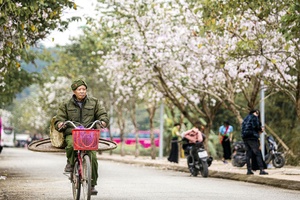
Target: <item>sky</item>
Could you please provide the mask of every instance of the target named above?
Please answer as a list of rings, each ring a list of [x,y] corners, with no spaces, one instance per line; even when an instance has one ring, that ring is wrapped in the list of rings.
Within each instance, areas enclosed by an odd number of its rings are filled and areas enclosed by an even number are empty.
[[[63,32],[56,31],[56,30],[51,33],[48,37],[41,41],[42,44],[47,47],[54,47],[56,44],[63,45],[70,43],[69,38],[72,37],[80,35],[82,32],[79,27],[85,25],[85,23],[84,19],[81,19],[83,20],[77,22],[73,22],[70,24],[68,29]],[[97,2],[97,0],[75,0],[75,2],[77,6],[77,10],[66,10],[62,17],[64,18],[62,19],[68,18],[74,16],[79,16],[83,18],[90,15],[91,17],[95,16],[96,12],[94,9]]]

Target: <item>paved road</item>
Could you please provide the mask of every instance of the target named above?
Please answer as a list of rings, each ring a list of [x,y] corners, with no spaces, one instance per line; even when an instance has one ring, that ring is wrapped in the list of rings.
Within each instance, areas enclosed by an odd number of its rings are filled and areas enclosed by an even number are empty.
[[[135,200],[160,199],[164,200],[173,199],[196,199],[213,200],[217,199],[244,200],[255,200],[259,199],[268,200],[288,200],[299,199],[300,191],[280,189],[256,184],[213,178],[190,177],[188,173],[169,170],[163,170],[152,167],[144,167],[137,165],[126,164],[107,161],[103,160],[99,160],[99,173],[100,177],[97,188],[99,192],[98,196],[93,196],[93,199],[104,199],[109,200],[122,199]],[[33,152],[22,149],[5,149],[0,156],[0,200],[18,200],[33,199],[42,200],[47,199],[68,200],[72,200],[71,187],[69,182],[62,172],[66,162],[64,154],[43,153]]]

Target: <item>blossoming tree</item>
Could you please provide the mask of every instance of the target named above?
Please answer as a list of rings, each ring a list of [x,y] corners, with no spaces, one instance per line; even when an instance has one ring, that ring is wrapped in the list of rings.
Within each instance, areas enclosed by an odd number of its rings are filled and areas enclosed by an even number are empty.
[[[34,56],[28,52],[29,47],[35,45],[40,40],[45,38],[51,30],[57,29],[62,31],[66,29],[70,21],[78,19],[77,17],[66,20],[61,20],[61,15],[66,8],[76,9],[76,4],[70,0],[59,0],[55,1],[49,0],[37,0],[33,1],[21,0],[0,0],[0,78],[0,89],[1,93],[5,91],[10,91],[8,98],[10,101],[16,92],[20,92],[14,88],[21,86],[18,84],[14,84],[13,79],[9,84],[6,80],[12,75],[11,71],[17,71],[14,69],[20,69],[21,65],[20,63],[21,59],[30,62],[34,60]],[[30,85],[30,79],[26,86]]]
[[[191,122],[195,122],[200,116],[205,117],[209,129],[214,118],[215,112],[222,104],[234,113],[240,123],[242,119],[241,111],[246,111],[257,106],[259,100],[258,95],[263,81],[272,89],[277,84],[277,90],[290,91],[278,86],[285,82],[286,86],[296,84],[294,70],[296,66],[295,41],[287,41],[281,33],[275,23],[288,11],[285,7],[275,12],[270,12],[267,16],[264,11],[259,10],[259,5],[254,7],[241,5],[239,11],[232,14],[228,11],[231,4],[226,7],[226,13],[222,7],[223,2],[207,1],[207,5],[182,1],[154,1],[138,2],[129,0],[118,3],[106,0],[101,2],[108,6],[109,14],[104,16],[102,20],[111,26],[118,36],[115,40],[115,48],[107,58],[115,62],[109,62],[112,68],[117,63],[130,71],[133,65],[137,68],[136,73],[132,74],[135,78],[151,84],[166,97],[170,99],[173,103]],[[239,105],[236,99],[241,96],[246,100],[248,105]],[[268,9],[277,8],[275,2],[263,6]],[[297,97],[297,90],[295,90],[293,97]],[[117,62],[113,59],[117,57]]]

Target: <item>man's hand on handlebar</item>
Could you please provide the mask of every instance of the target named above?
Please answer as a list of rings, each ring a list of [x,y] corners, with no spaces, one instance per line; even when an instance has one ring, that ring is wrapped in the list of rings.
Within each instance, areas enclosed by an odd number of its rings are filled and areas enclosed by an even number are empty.
[[[66,124],[65,126],[64,122],[59,122],[58,125],[58,130],[61,131],[61,130],[66,128]]]
[[[96,124],[96,128],[99,129],[107,127],[106,126],[106,122],[102,121],[100,121],[100,122]]]
[[[78,123],[80,126],[77,127],[72,121],[67,121],[63,122],[58,122],[58,131],[62,131],[62,130],[67,128],[67,124],[69,124],[75,128],[79,128],[78,127],[80,128],[84,127],[84,126]],[[97,120],[93,122],[92,125],[91,124],[88,128],[87,126],[86,129],[90,129],[94,127],[96,127],[96,129],[98,129],[105,128],[107,124],[105,123],[107,122]]]
[[[107,122],[101,121],[101,125],[104,129],[105,128],[107,124],[105,123]]]

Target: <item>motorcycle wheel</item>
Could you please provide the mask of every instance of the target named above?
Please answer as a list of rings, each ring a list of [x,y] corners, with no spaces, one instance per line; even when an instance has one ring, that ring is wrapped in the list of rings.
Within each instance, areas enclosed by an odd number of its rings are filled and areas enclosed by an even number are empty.
[[[246,163],[237,163],[236,166],[239,167],[243,167]]]
[[[231,160],[231,162],[233,166],[237,166],[237,165],[234,158]]]
[[[285,162],[285,158],[281,155],[276,155],[272,161],[273,166],[276,168],[280,168],[284,166]]]
[[[202,165],[201,169],[201,173],[202,177],[206,178],[206,176],[207,178],[209,174],[208,167],[208,163],[205,161],[201,161]]]
[[[238,158],[233,158],[232,161],[231,160],[233,166],[238,167],[242,167],[247,163],[245,162],[238,162],[236,159]]]
[[[189,155],[187,158],[187,162],[189,170],[191,174],[191,175],[196,177],[199,173],[199,170],[195,168],[194,161],[192,157],[192,156]]]

